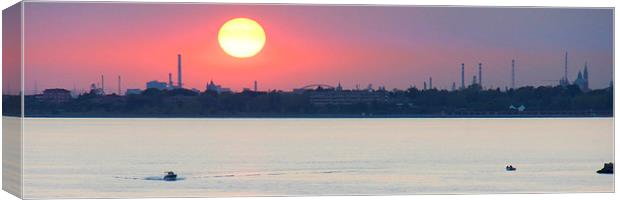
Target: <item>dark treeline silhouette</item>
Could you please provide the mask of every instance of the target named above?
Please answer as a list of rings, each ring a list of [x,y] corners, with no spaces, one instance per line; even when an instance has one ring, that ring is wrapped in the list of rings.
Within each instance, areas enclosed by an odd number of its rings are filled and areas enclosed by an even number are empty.
[[[42,101],[34,96],[25,96],[25,115],[33,117],[59,116],[78,117],[191,117],[249,117],[256,116],[279,117],[311,117],[315,116],[336,117],[373,117],[444,116],[448,117],[469,116],[560,116],[576,117],[597,116],[613,116],[613,89],[609,88],[582,92],[576,85],[549,87],[523,87],[506,91],[495,89],[483,90],[474,85],[465,89],[456,91],[439,90],[435,89],[423,90],[412,88],[405,90],[383,91],[372,91],[385,96],[386,101],[357,102],[346,104],[332,104],[316,105],[311,100],[311,95],[323,92],[334,92],[333,90],[319,89],[299,93],[275,91],[265,92],[246,91],[239,93],[217,93],[209,91],[199,93],[184,89],[166,90],[148,89],[139,94],[122,96],[114,95],[101,96],[94,93],[86,93],[67,102],[53,103]]]
[[[21,100],[20,96],[16,95],[3,95],[2,108],[2,112],[3,116],[7,116],[20,117],[21,115],[21,108],[22,108],[21,104]]]
[[[449,92],[445,90],[426,90],[422,91],[412,88],[405,92],[394,95],[406,96],[414,106],[411,110],[415,113],[492,113],[496,112],[501,113],[509,113],[520,112],[524,114],[572,114],[579,113],[590,114],[594,113],[611,115],[613,111],[613,92],[612,88],[598,90],[594,90],[584,93],[575,85],[570,85],[566,87],[533,87],[529,86],[507,91],[501,91],[498,89],[480,90],[480,88],[475,86],[471,86],[464,90],[453,92]],[[517,108],[522,105],[525,107],[524,111],[519,111],[515,109],[508,109],[511,105]]]

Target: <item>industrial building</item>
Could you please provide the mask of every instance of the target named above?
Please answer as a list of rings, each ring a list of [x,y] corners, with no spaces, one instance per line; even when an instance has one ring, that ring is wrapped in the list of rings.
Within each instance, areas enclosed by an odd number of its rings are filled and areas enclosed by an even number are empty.
[[[168,86],[166,82],[162,82],[154,80],[153,80],[146,83],[146,88],[149,89],[155,89],[164,90],[168,88]]]
[[[125,95],[128,95],[141,94],[142,90],[138,89],[127,89],[125,93]]]
[[[57,88],[53,88],[55,89],[47,89],[43,91],[43,94],[39,95],[36,96],[37,99],[48,103],[61,103],[70,101],[72,99],[70,91],[65,89]]]
[[[216,92],[218,94],[231,92],[233,91],[229,88],[224,88],[220,85],[215,84],[212,80],[206,85],[206,91],[212,92]]]
[[[168,83],[155,80],[150,81],[146,83],[146,88],[149,89],[153,88],[155,89],[164,90],[166,89],[171,90],[177,88],[183,88],[182,77],[182,55],[178,53],[177,58],[177,63],[178,77],[177,84],[175,87],[172,80],[172,73],[168,73]]]

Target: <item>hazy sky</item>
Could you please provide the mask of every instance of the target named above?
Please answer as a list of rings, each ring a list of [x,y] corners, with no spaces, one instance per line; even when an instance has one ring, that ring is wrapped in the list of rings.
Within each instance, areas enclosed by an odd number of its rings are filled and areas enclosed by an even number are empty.
[[[339,82],[348,89],[357,84],[404,88],[414,84],[419,88],[432,75],[434,87],[450,88],[453,81],[460,84],[460,62],[466,65],[466,83],[470,83],[473,75],[477,75],[477,63],[483,62],[483,82],[485,87],[504,87],[510,85],[510,59],[516,59],[517,86],[555,84],[563,76],[564,52],[569,52],[569,80],[573,80],[587,60],[589,69],[591,88],[605,88],[613,77],[613,11],[609,9],[428,7],[328,6],[170,4],[65,3],[25,3],[25,73],[26,93],[32,93],[36,81],[39,89],[57,87],[81,89],[99,81],[101,73],[106,76],[106,91],[115,93],[117,76],[121,74],[123,91],[127,88],[144,88],[147,81],[154,80],[166,81],[171,71],[176,82],[176,54],[183,54],[183,81],[186,86],[203,90],[209,79],[236,90],[252,86],[254,80],[258,80],[260,89],[280,89],[287,90],[315,83],[335,85]],[[255,57],[242,59],[226,55],[218,45],[217,34],[219,27],[228,20],[238,17],[252,18],[264,27],[267,39],[264,49]]]

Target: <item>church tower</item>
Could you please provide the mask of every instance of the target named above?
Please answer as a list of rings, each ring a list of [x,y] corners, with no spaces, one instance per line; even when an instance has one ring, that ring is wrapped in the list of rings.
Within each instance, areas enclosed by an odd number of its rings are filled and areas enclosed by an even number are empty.
[[[584,88],[587,90],[589,90],[589,79],[588,75],[587,62],[586,62],[584,67],[583,74],[584,84]]]
[[[578,75],[575,81],[574,80],[574,84],[578,86],[581,90],[585,92],[589,91],[589,85],[588,81],[589,76],[587,68],[587,61],[584,66],[584,67],[583,71],[579,71]]]

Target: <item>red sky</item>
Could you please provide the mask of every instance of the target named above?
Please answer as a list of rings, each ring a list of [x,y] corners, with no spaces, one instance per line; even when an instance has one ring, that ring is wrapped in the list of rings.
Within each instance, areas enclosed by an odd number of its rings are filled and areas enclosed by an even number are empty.
[[[510,59],[517,59],[517,85],[547,85],[553,83],[542,80],[558,80],[563,74],[564,51],[569,51],[569,78],[573,80],[585,61],[589,63],[591,86],[597,88],[606,87],[612,78],[613,62],[612,9],[476,8],[458,8],[339,6],[164,4],[72,3],[38,3],[28,2],[25,11],[25,86],[27,94],[33,92],[36,81],[39,90],[55,87],[86,89],[92,83],[97,83],[102,73],[106,78],[106,92],[116,92],[116,78],[119,74],[123,80],[122,88],[144,88],[147,81],[154,80],[167,81],[167,73],[172,72],[176,83],[176,54],[183,54],[183,80],[185,86],[203,90],[209,79],[238,91],[245,87],[251,88],[254,80],[258,80],[260,90],[273,89],[287,90],[315,83],[335,85],[340,81],[347,89],[359,84],[363,87],[371,83],[375,86],[383,85],[389,88],[406,88],[411,85],[419,87],[432,75],[435,87],[450,88],[453,81],[459,83],[460,63],[466,63],[466,83],[470,82],[479,62],[483,62],[483,82],[486,87],[502,87],[510,85]],[[263,25],[267,38],[264,49],[256,57],[241,59],[232,57],[224,53],[218,45],[217,34],[219,27],[228,20],[237,17],[250,17]]]

